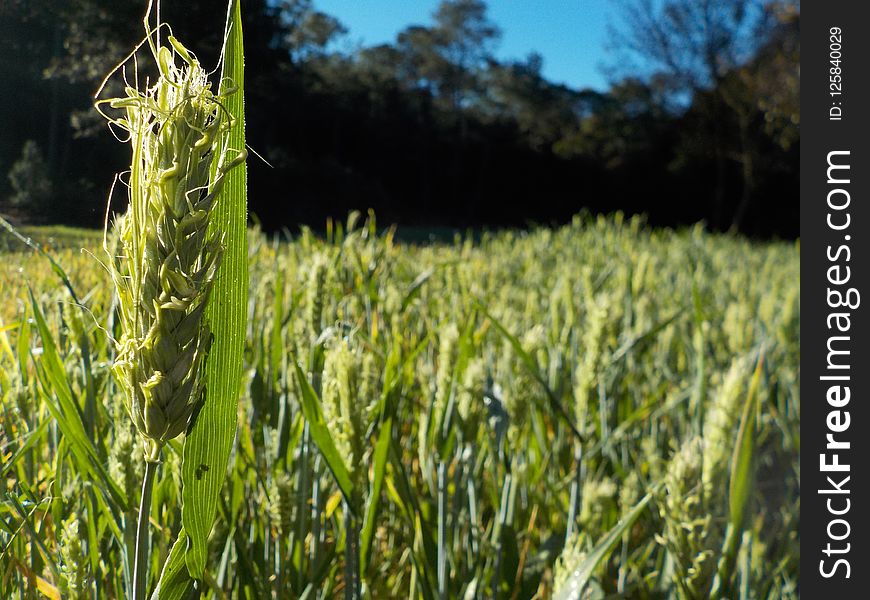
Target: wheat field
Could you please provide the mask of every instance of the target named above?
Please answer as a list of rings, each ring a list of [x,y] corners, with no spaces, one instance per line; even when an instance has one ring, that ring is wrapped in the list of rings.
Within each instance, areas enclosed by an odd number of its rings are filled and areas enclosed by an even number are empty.
[[[275,238],[249,231],[250,288],[238,428],[208,547],[208,567],[198,589],[206,598],[329,598],[342,596],[356,572],[363,598],[494,598],[786,599],[799,597],[800,247],[796,242],[757,243],[696,229],[654,230],[637,218],[579,216],[563,227],[457,235],[452,242],[398,242],[394,231],[356,213],[316,234],[306,229]],[[45,255],[0,233],[0,472],[0,598],[123,598],[130,583],[143,451],[111,372],[118,319],[100,232],[37,230],[28,232]],[[150,516],[152,545],[149,587],[153,586],[180,528],[182,437],[167,444],[155,481]]]

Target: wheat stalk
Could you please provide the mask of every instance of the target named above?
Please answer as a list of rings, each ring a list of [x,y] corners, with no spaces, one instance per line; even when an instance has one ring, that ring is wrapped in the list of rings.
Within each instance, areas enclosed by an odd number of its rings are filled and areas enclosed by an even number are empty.
[[[147,515],[150,510],[152,485],[163,444],[188,429],[196,407],[203,399],[203,368],[213,337],[203,316],[223,253],[221,232],[209,228],[210,216],[228,171],[245,160],[245,151],[232,158],[226,144],[232,123],[222,104],[226,97],[212,93],[207,74],[193,54],[171,35],[167,37],[172,50],[148,38],[160,74],[154,85],[141,90],[127,85],[125,97],[97,102],[99,110],[105,105],[125,113],[109,121],[127,132],[132,151],[128,211],[117,223],[118,247],[109,264],[119,301],[121,333],[112,370],[127,399],[127,409],[144,445],[145,469],[137,531],[133,597],[144,598],[146,581],[144,564],[148,543]]]

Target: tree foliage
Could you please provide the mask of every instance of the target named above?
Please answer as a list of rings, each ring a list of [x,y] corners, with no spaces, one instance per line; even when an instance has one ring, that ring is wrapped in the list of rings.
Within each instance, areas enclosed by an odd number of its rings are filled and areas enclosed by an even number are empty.
[[[796,235],[799,128],[798,5],[787,0],[624,0],[625,18],[617,27],[622,68],[613,70],[609,90],[575,89],[546,80],[541,55],[507,60],[495,58],[500,32],[482,0],[443,0],[427,21],[407,27],[388,45],[351,47],[341,20],[318,10],[316,0],[247,0],[244,4],[250,114],[248,143],[270,164],[253,160],[250,173],[251,211],[270,227],[307,223],[321,225],[325,217],[356,208],[375,208],[383,220],[419,225],[492,226],[561,221],[583,208],[647,213],[653,223],[674,225],[704,220],[715,229],[735,227],[754,235]],[[0,80],[20,93],[0,99],[0,172],[0,211],[15,194],[7,177],[28,138],[38,143],[54,187],[35,219],[96,225],[102,223],[106,200],[102,193],[124,164],[91,107],[91,97],[103,76],[140,40],[143,0],[73,0],[60,6],[48,0],[12,0],[0,6]],[[222,15],[204,0],[163,3],[164,16],[207,64],[217,64]]]
[[[43,210],[51,196],[52,184],[49,171],[37,142],[28,139],[24,144],[19,159],[12,165],[8,176],[13,192],[10,200],[13,206],[36,212]]]

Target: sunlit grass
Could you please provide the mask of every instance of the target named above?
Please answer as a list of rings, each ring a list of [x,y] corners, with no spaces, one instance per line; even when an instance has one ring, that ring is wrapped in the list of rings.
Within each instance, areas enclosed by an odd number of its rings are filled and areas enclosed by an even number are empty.
[[[508,231],[445,243],[403,245],[372,223],[331,226],[325,239],[306,231],[287,242],[250,232],[251,288],[239,430],[218,508],[204,586],[207,597],[335,597],[358,566],[362,592],[373,598],[547,598],[575,572],[592,573],[586,591],[635,598],[693,598],[749,590],[749,598],[796,598],[799,575],[799,248],[791,243],[754,244],[740,238],[645,228],[639,220],[579,218],[565,228]],[[108,276],[93,256],[73,246],[53,251],[87,309],[77,309],[44,258],[27,251],[3,252],[0,279],[5,300],[0,307],[0,453],[5,486],[0,504],[0,597],[29,597],[37,584],[100,598],[122,597],[129,566],[123,523],[133,516],[140,467],[127,454],[137,445],[111,377],[112,296]],[[730,468],[749,400],[759,403],[753,439],[755,484],[736,552],[728,530]],[[180,527],[179,445],[170,443],[155,485],[152,575],[158,572]],[[81,410],[62,418],[80,422],[93,444],[94,466],[84,459],[51,412],[63,387]],[[62,373],[50,379],[47,344],[56,345]],[[351,501],[341,496],[337,462],[346,463]],[[100,464],[128,502],[122,507],[98,472]],[[102,237],[87,233],[78,245],[96,252]],[[34,310],[44,314],[51,339],[39,335]],[[88,392],[109,400],[88,409]],[[716,568],[726,550],[735,564]],[[359,404],[342,413],[344,398]],[[631,527],[619,528],[620,519],[631,516]]]

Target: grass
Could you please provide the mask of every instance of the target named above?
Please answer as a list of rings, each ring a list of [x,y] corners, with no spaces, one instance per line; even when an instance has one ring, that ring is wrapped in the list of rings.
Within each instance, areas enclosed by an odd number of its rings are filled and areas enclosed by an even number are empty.
[[[34,243],[48,250],[56,251],[64,249],[70,249],[79,250],[85,244],[95,248],[102,239],[103,231],[84,229],[60,225],[50,226],[23,226],[16,229],[20,234],[31,239]],[[0,227],[0,251],[7,252],[19,252],[24,251],[25,247],[7,231]]]
[[[449,243],[402,245],[387,231],[353,214],[348,223],[332,223],[324,239],[305,231],[283,242],[249,231],[250,287],[238,432],[222,482],[201,585],[205,597],[330,598],[356,588],[368,598],[551,598],[596,597],[667,598],[796,598],[799,579],[799,248],[789,243],[758,244],[694,230],[649,230],[637,219],[578,217],[564,228],[490,233]],[[142,481],[141,449],[110,371],[118,328],[108,274],[83,247],[96,254],[101,240],[86,233],[52,252],[84,306],[76,306],[45,258],[25,248],[4,251],[0,279],[6,300],[0,307],[0,495],[0,597],[123,598],[132,574],[132,529]],[[150,590],[181,529],[181,443],[168,442],[152,488]]]

